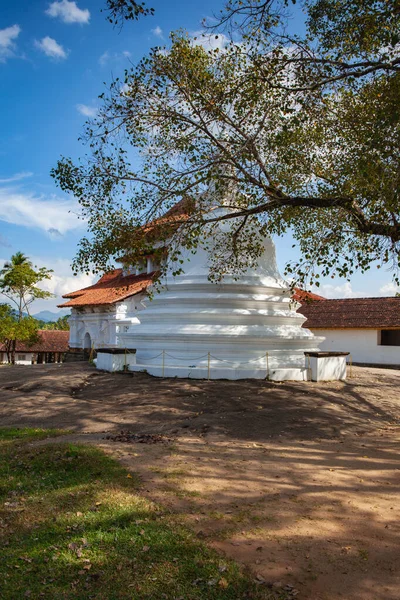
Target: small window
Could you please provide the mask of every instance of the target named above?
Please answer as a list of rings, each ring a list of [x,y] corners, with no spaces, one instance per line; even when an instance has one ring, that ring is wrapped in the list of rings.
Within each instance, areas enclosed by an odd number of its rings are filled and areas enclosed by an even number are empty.
[[[400,330],[381,330],[380,335],[380,345],[385,346],[400,346]]]
[[[18,354],[18,360],[22,360],[25,361],[26,359],[26,355],[24,354]]]

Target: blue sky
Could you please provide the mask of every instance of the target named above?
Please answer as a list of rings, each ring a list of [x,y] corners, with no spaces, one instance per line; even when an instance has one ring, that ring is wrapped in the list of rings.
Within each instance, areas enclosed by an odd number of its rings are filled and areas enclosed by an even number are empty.
[[[215,1],[159,0],[150,3],[156,14],[127,25],[121,31],[111,26],[100,11],[104,4],[103,0],[55,0],[20,0],[2,4],[0,20],[0,121],[1,125],[0,148],[0,264],[18,249],[32,258],[35,264],[55,269],[54,277],[47,287],[58,296],[54,300],[40,301],[34,305],[34,312],[43,309],[54,310],[61,294],[92,283],[93,279],[85,274],[73,278],[70,264],[78,241],[86,229],[76,215],[79,210],[74,199],[63,194],[56,188],[49,174],[60,154],[77,158],[84,151],[78,140],[86,117],[95,114],[98,96],[104,89],[103,83],[122,72],[129,61],[136,62],[153,46],[167,44],[169,31],[182,28],[193,34],[200,31],[202,19],[213,15],[220,7]],[[337,279],[322,282],[321,293],[334,297],[357,295],[390,295],[394,293],[390,271],[377,271],[368,276],[355,275],[350,284]],[[292,256],[290,238],[277,241],[278,261],[282,269],[286,260]]]

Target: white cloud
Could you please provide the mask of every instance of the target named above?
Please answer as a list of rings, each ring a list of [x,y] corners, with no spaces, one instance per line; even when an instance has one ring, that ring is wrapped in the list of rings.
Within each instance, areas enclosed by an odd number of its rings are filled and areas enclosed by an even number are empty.
[[[92,107],[82,104],[77,104],[76,107],[78,111],[79,112],[83,115],[91,118],[96,116],[97,114],[97,109],[96,107]]]
[[[346,282],[341,285],[322,284],[319,288],[314,287],[313,290],[316,294],[329,298],[354,298],[369,297],[390,296],[394,296],[395,294],[400,292],[400,287],[393,282],[382,285],[379,289],[376,287],[369,288],[367,292],[363,291],[354,291],[350,282]]]
[[[87,9],[80,9],[74,1],[64,0],[56,1],[51,3],[46,11],[46,14],[57,19],[59,17],[63,22],[69,24],[74,23],[85,24],[89,23],[90,17],[90,11]]]
[[[163,30],[158,25],[153,29],[151,29],[152,34],[157,37],[161,39],[164,39]]]
[[[69,231],[78,229],[84,227],[84,221],[78,218],[79,210],[79,206],[75,200],[64,199],[53,196],[49,198],[41,196],[37,196],[32,193],[21,191],[17,189],[4,187],[0,189],[0,220],[21,226],[38,228],[44,231],[52,238],[59,237]]]
[[[39,267],[44,266],[53,269],[54,272],[50,280],[42,282],[41,287],[54,294],[59,297],[67,293],[92,285],[98,277],[91,274],[87,275],[82,273],[76,276],[73,275],[71,267],[71,261],[68,259],[58,259],[52,260],[47,258],[35,257],[30,260]]]
[[[38,41],[37,39],[35,42],[35,46],[45,54],[51,58],[60,59],[67,59],[68,52],[64,49],[62,45],[58,44],[56,40],[48,36],[47,36]]]
[[[125,83],[121,86],[121,87],[120,91],[121,95],[126,95],[129,91],[131,88],[129,84]]]
[[[7,58],[14,56],[15,43],[14,42],[18,36],[21,31],[20,25],[15,24],[14,25],[1,30],[0,31],[0,62],[5,62]]]
[[[111,62],[118,63],[122,61],[126,58],[130,58],[131,56],[131,52],[126,50],[123,51],[119,53],[118,52],[110,54],[111,53],[107,50],[99,57],[98,61],[100,65],[100,66],[104,67],[106,65]]]
[[[72,271],[70,259],[62,258],[53,259],[48,257],[29,256],[32,263],[39,268],[43,267],[54,270],[50,280],[44,280],[39,284],[41,288],[55,295],[55,299],[41,300],[36,301],[32,304],[31,313],[36,313],[42,310],[58,311],[57,305],[67,301],[61,297],[67,293],[73,291],[92,285],[100,276],[81,274],[74,276]],[[4,263],[9,257],[0,259],[0,269]],[[0,293],[0,302],[2,301],[2,297]]]
[[[313,291],[317,294],[327,298],[357,298],[364,297],[368,294],[361,292],[354,291],[350,282],[345,282],[344,284],[340,285],[323,284],[318,288],[314,288]]]
[[[223,34],[208,34],[201,30],[191,33],[192,42],[194,46],[201,45],[206,51],[215,50],[222,50],[227,46],[229,42],[229,38]]]
[[[395,293],[400,293],[400,287],[398,286],[393,282],[390,282],[380,287],[379,291],[381,296],[382,295],[387,296],[393,296],[397,294]]]
[[[99,60],[99,64],[102,66],[105,66],[110,59],[110,55],[108,51],[106,51],[100,56]]]
[[[34,174],[31,172],[21,172],[11,176],[11,177],[0,179],[0,184],[10,183],[19,181],[23,179],[31,177]]]

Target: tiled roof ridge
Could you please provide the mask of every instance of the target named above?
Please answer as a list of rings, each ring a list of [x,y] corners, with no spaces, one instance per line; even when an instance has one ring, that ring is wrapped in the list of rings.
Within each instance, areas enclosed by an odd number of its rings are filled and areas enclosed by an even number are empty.
[[[106,276],[110,274],[105,274],[106,278],[101,278],[97,283],[93,285],[65,296],[69,301],[57,306],[66,308],[69,307],[79,307],[112,304],[144,291],[152,284],[158,272],[154,271],[148,274],[144,273],[137,275],[134,274],[122,275],[122,269],[116,269],[114,277]]]
[[[38,330],[38,334],[40,338],[38,342],[30,346],[23,343],[17,342],[16,352],[23,352],[27,353],[32,352],[66,352],[69,348],[69,330],[46,330]],[[0,344],[0,351],[4,353],[5,349],[3,344]]]
[[[117,268],[103,274],[98,281],[91,285],[72,292],[67,293],[62,296],[64,298],[72,298],[88,290],[96,288],[101,284],[111,280],[117,277],[117,275],[122,273],[123,269],[121,268]]]
[[[324,301],[328,302],[349,301],[362,301],[367,300],[365,301],[390,300],[400,300],[400,296],[362,296],[364,297],[342,298],[324,298]]]
[[[373,329],[400,328],[400,297],[392,296],[371,296],[373,297],[328,299],[322,302],[306,302],[297,310],[307,318],[304,327],[312,329],[324,329],[359,328]]]

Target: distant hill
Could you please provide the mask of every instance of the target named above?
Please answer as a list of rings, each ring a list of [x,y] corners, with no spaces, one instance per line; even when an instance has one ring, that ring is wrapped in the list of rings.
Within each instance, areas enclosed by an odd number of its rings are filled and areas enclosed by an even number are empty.
[[[61,318],[65,316],[69,316],[70,315],[70,311],[62,310],[55,312],[44,310],[32,315],[34,318],[47,322],[54,322]]]

